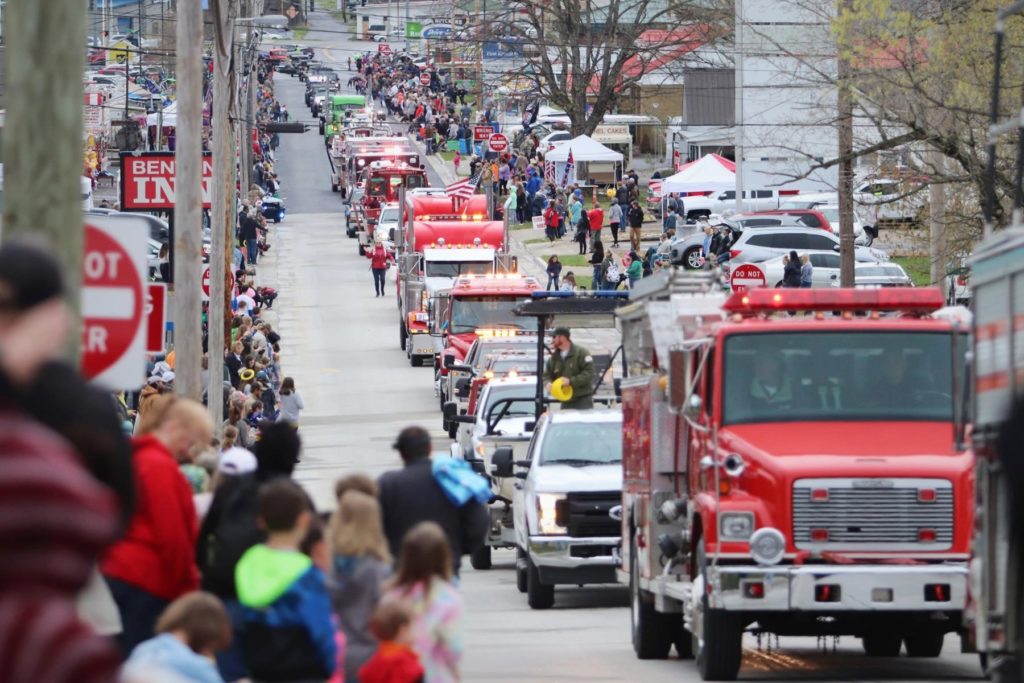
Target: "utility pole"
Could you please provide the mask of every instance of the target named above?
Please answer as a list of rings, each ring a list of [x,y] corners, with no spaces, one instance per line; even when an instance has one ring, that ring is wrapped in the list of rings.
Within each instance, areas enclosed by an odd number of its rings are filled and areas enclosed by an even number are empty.
[[[944,279],[948,262],[946,236],[946,186],[941,180],[944,160],[942,154],[937,150],[933,149],[928,153],[931,158],[932,173],[939,182],[933,182],[929,184],[929,220],[930,242],[929,246],[930,276],[930,282],[944,288]]]
[[[853,227],[854,217],[853,194],[853,101],[851,77],[851,67],[848,57],[838,46],[837,75],[838,153],[840,158],[838,191],[840,218],[840,287],[853,287],[855,283],[855,242]],[[852,12],[852,0],[840,0],[840,14]]]
[[[8,97],[3,151],[5,180],[4,195],[3,240],[21,237],[42,238],[60,261],[67,284],[67,303],[72,313],[72,329],[78,332],[83,240],[81,193],[82,159],[82,121],[84,50],[86,35],[86,4],[82,2],[41,3],[36,0],[10,0],[6,5],[7,79]],[[80,334],[71,334],[67,360],[78,363]]]
[[[200,365],[202,353],[201,340],[201,306],[200,302],[202,211],[202,136],[203,82],[202,41],[196,37],[203,35],[201,0],[180,0],[177,4],[176,65],[178,101],[175,190],[174,278],[175,288],[174,302],[175,346],[177,359],[175,388],[180,395],[199,401],[202,393]]]
[[[735,210],[742,213],[744,204],[744,177],[743,172],[745,148],[744,93],[744,69],[745,51],[750,49],[743,39],[745,18],[743,6],[743,0],[735,0],[736,13],[734,47],[735,110],[736,136],[734,156],[735,160],[735,177],[736,181],[735,200]]]
[[[208,366],[207,407],[214,424],[219,425],[223,420],[223,373],[226,332],[224,323],[226,303],[228,299],[227,284],[230,236],[233,226],[234,175],[233,132],[231,118],[234,100],[232,95],[233,73],[233,39],[237,0],[214,0],[211,5],[214,15],[214,62],[213,127],[213,181],[211,248],[209,260],[210,276],[210,296],[208,314]]]

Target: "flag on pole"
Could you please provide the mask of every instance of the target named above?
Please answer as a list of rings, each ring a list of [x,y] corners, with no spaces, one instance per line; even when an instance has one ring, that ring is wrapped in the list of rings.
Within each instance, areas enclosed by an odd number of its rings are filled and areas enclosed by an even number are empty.
[[[446,195],[453,197],[459,197],[467,199],[474,195],[482,173],[478,173],[473,176],[456,182],[450,185],[446,186],[445,191]]]
[[[573,170],[574,166],[574,159],[573,154],[571,149],[570,149],[566,163],[565,169],[562,180],[561,185],[564,188],[568,183],[570,174]]]
[[[553,185],[556,181],[556,175],[555,162],[551,161],[545,161],[544,178],[546,182],[549,182]]]

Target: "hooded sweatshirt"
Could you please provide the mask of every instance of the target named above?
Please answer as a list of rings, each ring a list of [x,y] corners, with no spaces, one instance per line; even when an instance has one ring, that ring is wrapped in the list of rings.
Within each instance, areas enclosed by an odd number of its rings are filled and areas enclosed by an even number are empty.
[[[250,548],[239,561],[235,571],[236,589],[243,612],[242,647],[252,679],[263,681],[285,681],[326,679],[335,671],[338,654],[330,600],[323,574],[306,555],[297,551],[280,550],[259,544]]]

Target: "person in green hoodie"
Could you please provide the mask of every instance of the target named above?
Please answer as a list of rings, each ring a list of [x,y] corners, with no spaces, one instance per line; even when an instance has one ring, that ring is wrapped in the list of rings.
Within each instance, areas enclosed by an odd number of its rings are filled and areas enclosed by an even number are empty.
[[[251,678],[257,681],[325,681],[333,674],[337,664],[338,654],[330,599],[324,575],[300,549],[312,519],[307,497],[301,488],[291,480],[281,478],[264,485],[259,492],[259,520],[267,535],[267,542],[253,546],[243,554],[235,569],[235,580],[239,602],[243,609],[242,647]]]

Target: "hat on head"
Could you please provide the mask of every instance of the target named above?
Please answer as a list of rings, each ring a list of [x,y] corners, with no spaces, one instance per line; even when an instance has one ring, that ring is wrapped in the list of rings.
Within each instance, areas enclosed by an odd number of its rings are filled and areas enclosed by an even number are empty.
[[[161,380],[166,383],[172,383],[175,379],[175,373],[171,371],[167,371],[162,374]]]
[[[262,371],[257,372],[255,376],[257,379],[265,381],[269,381],[269,377],[266,371],[260,370]]]
[[[562,326],[560,326],[553,329],[553,336],[564,336],[568,338],[571,337],[569,328]]]
[[[234,447],[229,449],[222,454],[218,464],[218,470],[224,474],[233,475],[240,475],[255,471],[257,467],[257,461],[255,456],[252,452],[240,447]]]
[[[154,374],[147,379],[147,384],[153,385],[162,382],[162,375]]]

